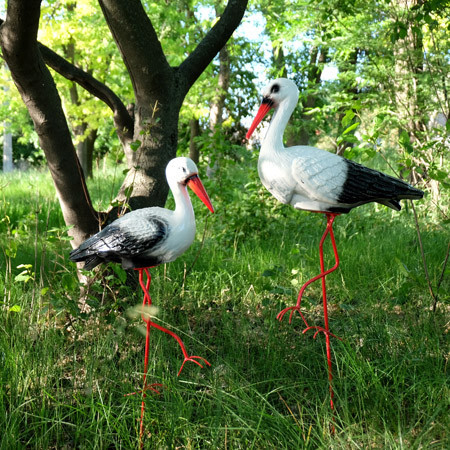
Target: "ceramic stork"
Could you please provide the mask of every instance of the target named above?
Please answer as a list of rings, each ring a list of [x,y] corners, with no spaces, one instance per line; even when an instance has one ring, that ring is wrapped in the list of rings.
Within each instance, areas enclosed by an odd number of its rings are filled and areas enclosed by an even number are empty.
[[[301,146],[285,147],[283,143],[283,135],[289,119],[297,104],[299,92],[294,82],[285,78],[279,78],[269,83],[262,91],[263,97],[262,102],[246,136],[248,140],[258,125],[270,110],[274,110],[267,133],[262,140],[258,163],[258,171],[262,183],[276,199],[297,209],[325,214],[327,222],[326,228],[319,245],[320,267],[320,274],[307,281],[301,288],[295,305],[282,310],[276,317],[281,321],[289,310],[289,323],[295,311],[299,313],[306,327],[302,333],[315,329],[314,337],[321,332],[325,333],[330,387],[330,403],[333,410],[332,372],[330,338],[325,277],[339,267],[339,259],[333,229],[333,223],[337,215],[350,212],[354,208],[370,202],[377,202],[398,211],[401,207],[399,201],[403,199],[417,200],[423,198],[423,192],[398,179],[369,168],[335,154],[310,146]],[[324,326],[310,326],[300,309],[302,297],[306,287],[320,279],[322,283]],[[335,259],[334,266],[325,271],[323,255],[323,246],[326,236],[330,237]]]
[[[170,161],[166,168],[166,177],[175,201],[175,210],[156,207],[145,208],[132,211],[122,216],[88,239],[70,253],[70,259],[75,262],[84,262],[84,270],[90,270],[102,263],[111,262],[120,263],[124,269],[136,269],[139,273],[139,282],[144,294],[143,306],[148,308],[152,303],[149,291],[151,280],[149,268],[173,261],[190,247],[195,237],[196,225],[193,207],[187,189],[188,185],[213,214],[214,210],[210,200],[198,175],[198,170],[191,158],[179,157]],[[170,335],[179,343],[184,359],[178,373],[180,374],[186,362],[190,361],[202,367],[211,363],[199,356],[188,354],[181,338],[173,332],[152,321],[143,315],[142,319],[146,322],[147,330],[145,350],[143,397],[141,412],[140,438],[142,442],[145,391],[149,389],[158,392],[154,387],[160,384],[148,386],[146,378],[148,366],[149,340],[150,327],[153,327]],[[144,272],[147,277],[144,283]]]

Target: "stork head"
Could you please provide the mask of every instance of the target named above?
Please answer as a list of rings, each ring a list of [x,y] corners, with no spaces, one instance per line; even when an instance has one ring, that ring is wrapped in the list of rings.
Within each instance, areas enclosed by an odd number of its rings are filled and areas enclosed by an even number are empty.
[[[260,107],[245,137],[249,139],[258,125],[266,115],[272,108],[276,108],[284,101],[292,99],[297,103],[299,94],[299,91],[295,83],[291,80],[284,78],[279,78],[272,81],[262,89],[263,98]]]
[[[190,158],[184,157],[178,157],[171,160],[166,167],[166,177],[169,183],[177,183],[183,186],[189,186],[193,191],[202,201],[212,213],[214,213],[214,209],[207,193],[198,175],[198,169],[195,163]]]

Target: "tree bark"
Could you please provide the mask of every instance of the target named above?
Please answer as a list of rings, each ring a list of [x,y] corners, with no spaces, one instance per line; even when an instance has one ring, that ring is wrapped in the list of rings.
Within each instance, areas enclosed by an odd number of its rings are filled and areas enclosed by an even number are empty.
[[[230,78],[230,56],[226,45],[219,51],[219,66],[218,83],[215,96],[210,108],[210,121],[209,126],[211,131],[215,132],[218,126],[219,128],[223,121],[223,114],[226,96],[229,90]]]
[[[129,159],[132,166],[125,179],[118,197],[119,201],[127,202],[132,209],[153,205],[163,205],[167,197],[168,187],[165,178],[165,168],[170,159],[176,156],[178,133],[179,110],[186,95],[190,88],[211,61],[225,44],[240,21],[245,11],[247,0],[230,0],[221,17],[215,25],[205,36],[195,49],[182,63],[179,67],[171,67],[168,63],[151,22],[145,13],[139,0],[100,0],[100,4],[109,27],[121,53],[131,78],[136,101],[134,135],[134,141],[138,147]],[[128,199],[131,188],[133,193]]]
[[[9,121],[4,121],[3,148],[3,152],[2,171],[5,173],[12,172],[14,168],[13,159],[13,148],[12,135],[10,131],[10,125]]]
[[[197,119],[190,119],[189,122],[190,129],[189,144],[189,157],[197,164],[199,161],[199,150],[197,145],[194,139],[200,135],[200,127],[199,120]]]
[[[76,152],[85,178],[92,178],[93,174],[93,157],[95,141],[97,137],[97,130],[90,130],[86,136],[85,134],[87,127],[87,125],[84,121],[81,125],[74,128],[74,132],[75,136],[80,136],[80,141],[76,143]]]
[[[328,54],[328,48],[324,47],[319,49],[316,45],[310,48],[310,60],[308,68],[308,92],[306,96],[302,101],[303,110],[309,110],[315,107],[316,103],[316,94],[314,94],[310,91],[317,89],[319,85],[323,69],[323,65],[326,61]],[[302,125],[296,141],[291,139],[288,143],[290,145],[308,145],[310,138],[310,130],[308,125],[311,120],[311,116],[306,114],[302,113]]]

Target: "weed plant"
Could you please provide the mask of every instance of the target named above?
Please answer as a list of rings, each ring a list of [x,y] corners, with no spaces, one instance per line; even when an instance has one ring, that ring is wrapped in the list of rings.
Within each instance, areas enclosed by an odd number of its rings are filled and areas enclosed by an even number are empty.
[[[440,285],[438,310],[433,314],[410,207],[396,213],[376,205],[367,205],[337,219],[335,231],[341,259],[340,269],[328,277],[331,331],[344,340],[333,340],[336,434],[330,434],[330,415],[324,339],[302,334],[302,323],[296,316],[292,324],[276,322],[277,311],[295,302],[300,285],[318,272],[318,243],[326,222],[321,215],[295,211],[274,201],[260,186],[253,163],[246,172],[237,164],[222,167],[214,180],[202,178],[218,213],[209,217],[195,198],[199,237],[187,253],[171,264],[152,269],[151,297],[159,309],[155,320],[179,333],[191,353],[206,357],[213,365],[206,370],[188,362],[180,378],[176,375],[182,361],[178,346],[167,336],[152,329],[149,380],[165,385],[160,395],[147,395],[145,448],[295,449],[306,448],[449,448],[448,427],[448,269]],[[132,313],[134,305],[141,304],[141,289],[129,282],[132,275],[113,265],[96,274],[90,287],[91,313],[80,313],[78,306],[79,288],[74,265],[67,260],[70,245],[48,173],[34,171],[3,176],[0,180],[1,273],[0,288],[4,295],[0,307],[0,448],[137,448],[141,397],[124,395],[139,390],[142,383],[144,335],[143,322]],[[427,200],[417,206],[431,283],[436,287],[441,277],[449,234],[444,225],[427,218]],[[106,208],[116,188],[117,173],[111,172],[91,182],[97,207]],[[321,312],[320,285],[309,287],[303,305],[309,321],[320,323]],[[325,258],[333,259],[329,247]]]

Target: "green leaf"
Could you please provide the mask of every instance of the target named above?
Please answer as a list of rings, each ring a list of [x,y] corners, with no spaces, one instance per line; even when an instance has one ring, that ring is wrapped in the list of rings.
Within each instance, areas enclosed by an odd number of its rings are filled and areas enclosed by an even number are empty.
[[[429,171],[429,174],[432,179],[439,181],[443,181],[448,178],[449,174],[446,172],[442,170],[437,169],[433,169]]]
[[[22,308],[18,305],[16,304],[9,308],[9,311],[12,312],[17,312],[17,313],[21,312]]]
[[[344,127],[348,127],[351,122],[355,116],[355,114],[352,110],[348,110],[345,112],[345,116],[342,118],[341,122]]]
[[[127,277],[126,271],[120,266],[116,264],[111,264],[111,267],[123,285],[126,281]]]
[[[317,107],[318,108],[314,108],[304,111],[303,114],[306,115],[310,115],[314,114],[318,112],[320,112],[321,109]]]
[[[133,185],[132,185],[128,186],[128,187],[124,189],[124,193],[127,199],[128,198],[131,196],[131,195],[133,191]]]
[[[33,276],[26,270],[15,276],[15,281],[27,283],[29,281],[33,279]]]
[[[130,144],[130,148],[134,151],[137,151],[141,145],[142,144],[140,140],[137,140],[135,141]]]
[[[398,34],[401,39],[404,39],[407,35],[407,29],[402,27],[401,29],[400,27]]]
[[[344,135],[356,129],[360,124],[360,122],[355,122],[347,128],[342,132],[342,135]]]
[[[390,34],[390,40],[392,44],[395,44],[396,42],[399,38],[399,34],[395,31]]]
[[[409,134],[406,130],[402,130],[399,137],[399,144],[404,148],[407,153],[411,153],[415,150],[414,149],[411,143]]]

